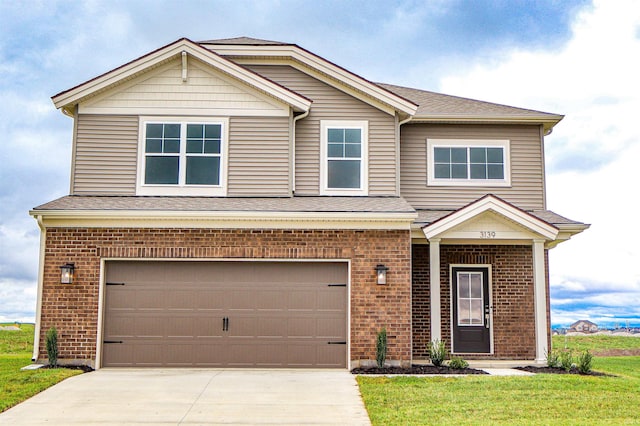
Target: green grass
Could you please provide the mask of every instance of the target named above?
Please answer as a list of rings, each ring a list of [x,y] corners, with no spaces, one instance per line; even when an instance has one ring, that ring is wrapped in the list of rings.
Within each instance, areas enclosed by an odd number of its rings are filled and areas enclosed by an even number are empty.
[[[413,377],[382,378],[361,376],[357,378],[363,398],[373,424],[378,425],[459,424],[625,424],[640,422],[640,369],[640,357],[618,357],[596,359],[596,369],[618,375],[618,377],[605,377],[539,374],[531,377],[509,377],[469,376],[458,378],[436,377],[417,378]]]
[[[540,374],[529,377],[509,377],[469,376],[458,378],[444,377],[405,377],[387,378],[359,376],[357,380],[373,425],[466,424],[571,424],[640,424],[640,361],[640,356],[621,357],[595,357],[593,370],[610,373],[617,377],[606,377]],[[587,349],[596,354],[601,351],[639,349],[640,338],[617,336],[588,336],[553,336],[553,346],[557,349],[568,347],[578,353]]]
[[[23,324],[20,331],[0,331],[0,412],[4,411],[20,402],[69,377],[82,373],[82,370],[56,369],[43,369],[27,371],[19,370],[25,366],[31,364],[31,360],[33,344],[34,326],[29,324]]]
[[[558,335],[552,337],[552,344],[554,349],[562,349],[566,347],[578,351],[590,350],[592,352],[596,353],[599,351],[615,349],[627,350],[632,349],[640,349],[640,337],[612,336],[608,335],[578,336],[566,336]]]

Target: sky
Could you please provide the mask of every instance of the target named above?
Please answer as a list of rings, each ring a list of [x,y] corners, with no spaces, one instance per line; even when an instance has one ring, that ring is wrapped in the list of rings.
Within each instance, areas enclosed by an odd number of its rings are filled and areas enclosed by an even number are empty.
[[[637,223],[639,199],[640,131],[637,124],[640,105],[640,1],[505,0],[359,1],[136,1],[0,0],[0,134],[4,135],[0,157],[0,321],[33,322],[35,314],[39,243],[39,229],[27,210],[69,193],[72,120],[55,109],[50,97],[182,37],[198,40],[243,36],[293,42],[372,81],[390,83],[566,115],[545,140],[548,208],[569,218],[592,224],[591,228],[550,251],[550,276],[552,324],[564,327],[581,318],[608,326],[640,323],[640,232]]]

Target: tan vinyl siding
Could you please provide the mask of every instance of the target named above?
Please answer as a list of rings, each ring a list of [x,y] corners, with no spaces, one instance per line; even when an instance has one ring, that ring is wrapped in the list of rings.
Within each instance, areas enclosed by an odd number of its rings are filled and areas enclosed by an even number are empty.
[[[75,167],[73,173],[73,181],[72,194],[81,195],[134,195],[136,190],[136,171],[138,136],[138,116],[88,115],[79,114],[77,120],[77,126]]]
[[[440,208],[449,209],[462,207],[490,192],[523,209],[544,209],[543,162],[539,126],[495,125],[444,125],[422,124],[406,124],[401,127],[401,195],[416,208]],[[427,186],[427,138],[448,139],[510,139],[511,163],[511,187],[495,187]]]
[[[318,195],[320,186],[319,178],[320,164],[320,120],[367,120],[369,124],[369,195],[396,195],[396,180],[395,117],[381,111],[294,68],[282,65],[247,65],[247,67],[264,76],[283,85],[296,92],[313,100],[310,115],[296,123],[296,195]]]
[[[187,69],[187,81],[182,80],[182,61],[177,60],[148,72],[131,81],[88,100],[80,104],[80,112],[102,114],[172,114],[183,115],[194,114],[217,115],[247,115],[260,116],[271,115],[288,116],[288,107],[282,103],[268,97],[245,85],[226,76],[197,60],[189,58]]]
[[[289,196],[289,171],[290,167],[289,148],[289,117],[230,117],[228,180],[228,196]]]

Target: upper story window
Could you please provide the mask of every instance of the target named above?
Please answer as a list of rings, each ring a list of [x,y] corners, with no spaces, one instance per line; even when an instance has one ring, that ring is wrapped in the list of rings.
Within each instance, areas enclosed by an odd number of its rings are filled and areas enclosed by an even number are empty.
[[[510,186],[510,145],[508,140],[463,140],[427,139],[428,165],[427,184],[433,186]]]
[[[321,195],[367,195],[368,189],[367,153],[368,149],[368,123],[364,121],[321,121],[321,191]]]
[[[138,170],[138,195],[226,195],[225,178],[227,120],[209,121],[182,121],[166,119],[141,120],[140,160]]]

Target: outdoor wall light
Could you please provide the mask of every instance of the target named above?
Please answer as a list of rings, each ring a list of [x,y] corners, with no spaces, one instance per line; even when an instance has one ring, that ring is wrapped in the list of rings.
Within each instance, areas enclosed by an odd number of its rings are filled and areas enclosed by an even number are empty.
[[[389,268],[382,264],[378,264],[375,269],[376,270],[377,280],[377,284],[380,285],[386,285],[387,283],[386,275]]]
[[[74,263],[67,263],[61,266],[60,265],[61,272],[60,284],[72,284],[73,282],[75,267]]]

